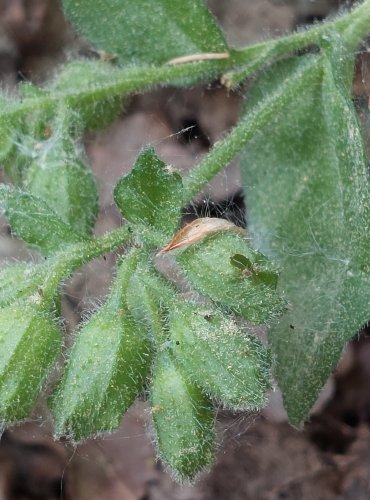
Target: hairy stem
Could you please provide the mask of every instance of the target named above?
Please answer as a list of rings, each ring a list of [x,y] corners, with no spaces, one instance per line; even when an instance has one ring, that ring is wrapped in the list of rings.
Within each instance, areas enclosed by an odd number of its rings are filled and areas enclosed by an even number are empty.
[[[234,76],[230,78],[230,85],[234,85],[257,70],[278,57],[306,47],[311,44],[320,44],[320,37],[325,33],[333,30],[339,31],[356,45],[366,33],[369,24],[370,12],[369,0],[367,0],[351,12],[330,22],[316,25],[311,28],[300,31],[279,39],[259,43],[240,50],[230,50],[230,57],[222,59],[199,60],[195,62],[180,64],[167,64],[160,66],[129,67],[118,72],[102,84],[81,86],[81,88],[67,93],[56,93],[35,98],[24,99],[23,102],[15,101],[9,109],[5,109],[0,117],[0,121],[11,126],[20,118],[36,109],[40,110],[53,110],[62,100],[68,105],[73,107],[77,104],[92,104],[110,97],[127,94],[151,88],[156,86],[179,85],[185,87],[199,82],[206,83],[231,72]]]
[[[70,276],[72,272],[94,259],[104,254],[112,251],[116,248],[126,243],[131,239],[132,235],[131,228],[127,225],[124,226],[105,234],[103,236],[94,238],[88,241],[76,244],[66,248],[52,258],[51,264],[45,276],[43,290],[44,306],[47,308],[54,299],[55,291],[62,280]]]
[[[266,97],[261,103],[257,105],[243,118],[238,123],[232,130],[226,138],[216,143],[212,149],[194,169],[190,173],[183,181],[184,187],[184,193],[183,200],[184,204],[188,204],[216,174],[220,172],[247,143],[253,136],[258,131],[269,122],[274,115],[312,83],[317,80],[319,74],[322,70],[319,59],[310,59],[300,67],[290,79],[281,83],[276,92]]]
[[[215,175],[221,171],[246,144],[255,133],[268,123],[272,116],[286,105],[291,99],[309,85],[309,78],[314,79],[317,75],[317,68],[313,67],[311,75],[302,79],[303,74],[299,72],[287,83],[283,83],[276,93],[265,98],[261,104],[257,106],[244,118],[240,121],[225,139],[215,144],[209,154],[195,167],[184,181],[184,204],[189,203]],[[261,58],[259,62],[269,60],[288,51],[293,51],[313,43],[320,45],[320,38],[334,30],[341,33],[341,37],[348,48],[353,51],[364,37],[370,30],[370,0],[367,0],[348,14],[329,23],[318,25],[309,30],[296,33],[275,42],[269,47],[267,43],[260,52]],[[226,76],[229,86],[237,84],[254,68],[252,64],[241,70]],[[240,56],[243,51],[237,52]]]
[[[239,64],[244,64],[244,68],[236,67],[224,75],[223,81],[228,87],[233,88],[250,75],[273,60],[280,57],[304,48],[310,45],[315,45],[320,46],[321,39],[325,37],[325,34],[332,32],[340,33],[342,38],[346,43],[348,51],[354,51],[369,31],[370,23],[370,1],[366,0],[350,12],[349,12],[333,20],[317,24],[308,29],[306,28],[281,38],[269,41],[253,46],[254,50],[259,57],[255,59],[251,59],[245,63],[247,54],[247,50],[253,47],[249,47],[235,51],[233,55],[235,61]]]
[[[341,38],[345,41],[346,47],[348,51],[355,51],[361,42],[370,31],[370,0],[366,0],[347,15],[337,20],[335,27],[336,31],[341,33]]]

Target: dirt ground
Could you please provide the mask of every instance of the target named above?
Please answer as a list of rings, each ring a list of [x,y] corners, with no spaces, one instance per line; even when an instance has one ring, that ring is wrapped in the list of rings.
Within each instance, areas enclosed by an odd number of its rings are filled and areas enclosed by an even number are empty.
[[[271,395],[271,404],[260,414],[233,414],[220,409],[218,413],[218,455],[216,464],[193,485],[177,485],[156,458],[153,448],[149,410],[144,400],[138,401],[124,417],[120,429],[115,433],[87,441],[77,446],[52,440],[52,426],[44,401],[40,400],[31,420],[4,431],[0,444],[0,500],[96,500],[100,499],[121,500],[364,500],[370,498],[370,394],[368,381],[370,376],[370,330],[364,329],[349,345],[338,368],[326,385],[308,423],[300,432],[288,426],[278,391]],[[164,160],[187,172],[236,121],[242,96],[225,91],[218,82],[204,88],[159,90],[146,95],[136,95],[124,103],[120,118],[107,129],[85,137],[85,147],[93,169],[99,180],[101,209],[96,231],[101,233],[120,224],[120,218],[112,203],[112,188],[117,177],[128,171],[143,145],[152,144]],[[0,86],[8,93],[16,94],[18,81],[27,80],[40,84],[52,76],[66,58],[91,52],[86,42],[78,38],[66,23],[55,0],[0,0]],[[209,0],[208,4],[226,30],[230,44],[241,45],[288,32],[297,26],[320,20],[338,9],[338,1],[304,0]],[[66,298],[63,305],[68,331],[72,331],[84,314],[95,306],[107,291],[116,255],[111,255],[94,262],[78,273],[66,287]],[[237,160],[205,190],[189,210],[189,217],[193,213],[228,217],[242,225],[245,220],[243,200],[240,190]],[[369,91],[368,62],[365,52],[358,65],[354,91],[363,122],[368,125],[369,115],[367,107]],[[10,258],[33,259],[32,254],[19,242],[10,237],[3,218],[0,224],[0,262]]]

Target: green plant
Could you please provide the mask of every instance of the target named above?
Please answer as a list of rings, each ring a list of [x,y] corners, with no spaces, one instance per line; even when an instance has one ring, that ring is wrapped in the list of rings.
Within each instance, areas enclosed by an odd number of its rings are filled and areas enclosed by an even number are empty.
[[[355,50],[370,28],[370,0],[365,1],[341,17],[280,39],[267,41],[239,50],[228,47],[222,33],[201,0],[77,1],[63,0],[65,11],[77,28],[99,48],[113,55],[111,62],[78,60],[67,63],[56,78],[43,88],[22,84],[19,98],[0,97],[0,159],[13,185],[0,185],[0,203],[14,234],[46,257],[36,264],[9,264],[0,273],[0,420],[5,424],[28,417],[62,346],[58,323],[61,283],[83,264],[124,244],[132,248],[118,263],[116,277],[105,303],[79,328],[62,376],[49,400],[57,436],[65,434],[76,440],[117,428],[121,417],[141,391],[149,392],[159,454],[180,479],[190,479],[212,461],[214,445],[213,399],[232,409],[256,409],[264,406],[272,359],[291,424],[302,424],[346,343],[369,318],[369,191],[366,156],[358,122],[350,96]],[[183,180],[148,148],[139,155],[131,173],[117,181],[113,197],[126,222],[122,227],[98,238],[92,236],[98,205],[95,180],[81,156],[78,139],[86,129],[105,126],[117,115],[122,96],[156,86],[189,86],[218,79],[232,89],[252,75],[256,75],[239,122]],[[250,242],[245,233],[226,221],[200,220],[178,232],[182,207],[186,204],[239,152],[248,207]],[[186,300],[175,286],[156,269],[153,257],[159,251],[173,253],[194,291]],[[251,333],[251,324],[268,324],[270,350]]]

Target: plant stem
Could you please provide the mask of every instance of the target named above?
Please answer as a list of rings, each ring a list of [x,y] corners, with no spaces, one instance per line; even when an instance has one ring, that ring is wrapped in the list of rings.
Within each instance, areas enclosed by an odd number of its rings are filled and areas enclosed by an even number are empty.
[[[356,50],[358,46],[364,38],[370,31],[370,0],[366,0],[347,15],[337,20],[335,24],[335,30],[341,33],[341,37],[345,42],[347,50],[352,52]]]
[[[43,305],[47,308],[53,301],[55,296],[55,292],[58,287],[60,282],[70,276],[73,271],[94,259],[104,254],[112,251],[116,248],[126,243],[131,239],[132,235],[131,228],[127,225],[124,226],[98,237],[85,242],[75,244],[65,248],[52,258],[49,268],[45,275],[43,291]]]
[[[301,73],[297,73],[295,77],[291,79],[288,84],[282,84],[276,93],[264,99],[261,105],[255,107],[246,117],[241,120],[225,139],[215,144],[210,152],[191,172],[184,180],[184,204],[189,203],[215,175],[221,171],[246,144],[254,134],[264,126],[270,120],[272,116],[290,101],[292,97],[301,92],[308,84],[307,76],[303,79]],[[330,33],[331,30],[339,31],[347,47],[354,50],[370,29],[370,0],[366,0],[364,3],[345,16],[326,24],[322,24],[309,30],[296,33],[276,41],[269,47],[265,44],[265,53],[260,52],[261,58],[265,61],[289,51],[293,51],[314,42],[320,45],[320,38],[326,32]],[[251,71],[251,65],[246,68],[229,76],[230,85],[236,84],[246,76],[246,71]],[[239,51],[235,58],[241,55],[243,51]],[[311,77],[314,78],[314,67]]]
[[[0,123],[11,125],[19,118],[36,109],[52,109],[62,101],[73,107],[79,104],[92,104],[110,97],[141,91],[156,86],[177,85],[186,86],[193,85],[198,82],[207,83],[228,72],[235,72],[233,79],[236,83],[273,60],[277,57],[305,47],[311,44],[319,44],[321,35],[331,30],[346,32],[346,36],[355,40],[360,40],[366,33],[369,22],[369,0],[365,2],[351,12],[333,21],[316,25],[311,28],[300,31],[279,39],[263,42],[238,50],[230,50],[230,58],[199,61],[182,64],[139,67],[130,67],[117,72],[103,84],[81,86],[81,88],[64,93],[55,93],[36,98],[28,98],[21,102],[17,102],[8,110],[4,109],[0,119]]]
[[[190,202],[194,196],[198,194],[207,183],[230,162],[237,153],[245,146],[252,136],[270,121],[274,115],[312,83],[317,81],[322,70],[319,58],[310,58],[302,63],[289,80],[281,83],[275,92],[265,98],[261,103],[257,105],[243,118],[238,123],[224,140],[217,142],[212,149],[190,173],[183,181],[184,189],[183,201],[185,205]]]
[[[310,45],[321,45],[320,41],[324,37],[326,33],[334,32],[342,34],[341,38],[345,40],[347,46],[347,50],[353,52],[366,35],[370,30],[370,0],[366,0],[350,12],[331,21],[320,23],[308,29],[306,28],[281,38],[255,45],[254,49],[259,56],[259,59],[251,59],[244,68],[237,68],[225,75],[224,79],[229,87],[235,87],[243,80],[254,72],[278,57],[285,55],[304,48]],[[245,49],[241,49],[234,52],[233,56],[236,63],[243,63],[248,53],[243,52],[252,47],[248,47]]]

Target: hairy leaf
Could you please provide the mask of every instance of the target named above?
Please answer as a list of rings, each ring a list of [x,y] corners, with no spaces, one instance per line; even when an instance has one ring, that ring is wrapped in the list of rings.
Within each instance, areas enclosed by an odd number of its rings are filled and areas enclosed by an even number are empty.
[[[81,236],[73,231],[44,201],[28,193],[7,185],[2,184],[0,187],[0,208],[5,212],[12,230],[14,234],[29,244],[37,247],[46,254],[54,252],[66,245],[83,240]]]
[[[150,269],[147,264],[139,267],[133,274],[130,280],[127,297],[127,302],[130,312],[137,322],[139,327],[146,330],[152,339],[153,344],[160,344],[166,340],[167,336],[167,331],[164,319],[162,306],[166,306],[168,294],[172,297],[176,292],[171,287],[168,282],[153,269]]]
[[[17,263],[9,263],[0,270],[0,307],[6,306],[21,297],[25,297],[35,292],[42,283],[43,277],[46,271],[46,266],[44,263],[36,265],[34,264],[23,262]]]
[[[18,111],[20,107],[20,103],[12,99],[7,99],[1,96],[0,97],[0,162],[4,161],[9,155],[12,151],[14,144],[13,132],[16,127],[19,123]]]
[[[114,190],[114,198],[117,205],[126,219],[130,222],[156,231],[167,236],[172,235],[178,225],[181,213],[182,199],[181,195],[182,183],[181,178],[177,173],[171,172],[170,168],[157,157],[153,149],[146,149],[138,157],[132,171],[126,176],[119,180]]]
[[[269,321],[281,313],[283,306],[283,302],[276,290],[278,275],[276,268],[265,256],[249,247],[245,238],[235,232],[220,232],[209,236],[202,241],[186,248],[177,258],[191,284],[201,293],[208,296],[213,300],[253,323],[258,324]],[[235,265],[235,255],[240,255],[248,264],[248,268],[242,269]]]
[[[124,260],[120,267],[114,287],[105,304],[84,323],[77,336],[71,351],[64,375],[51,401],[51,408],[55,418],[56,435],[66,434],[76,440],[85,439],[99,432],[116,430],[122,417],[142,389],[150,366],[151,358],[151,346],[146,332],[139,328],[128,311],[126,305],[126,294],[129,277],[136,264],[136,256],[133,254]]]
[[[29,192],[45,201],[52,210],[77,233],[83,236],[90,236],[97,216],[98,208],[98,196],[95,178],[85,164],[73,155],[68,155],[59,147],[59,151],[41,152],[39,158],[32,163],[26,172],[25,187]],[[45,145],[46,151],[49,146]]]
[[[183,368],[188,377],[209,395],[214,397],[226,407],[235,410],[246,410],[261,408],[266,403],[265,394],[270,382],[270,355],[268,349],[254,336],[239,327],[233,319],[225,316],[212,307],[204,308],[187,303],[179,303],[172,307],[169,313],[169,327],[172,351],[177,361]]]
[[[150,360],[150,347],[148,341],[125,310],[119,311],[113,310],[109,307],[103,307],[84,324],[76,339],[64,376],[51,405],[55,420],[56,435],[65,434],[75,440],[85,439],[103,431],[112,431],[117,429],[124,414],[141,391],[148,372]]]
[[[344,86],[335,78],[330,61],[323,54],[292,59],[278,63],[259,79],[247,99],[247,111],[259,99],[270,93],[283,81],[289,81],[291,75],[306,57],[316,57],[316,65],[322,65],[324,75],[276,115],[270,124],[251,140],[242,156],[242,169],[249,221],[249,230],[253,237],[255,246],[272,258],[278,260],[283,270],[280,277],[279,286],[289,303],[287,312],[279,323],[270,330],[269,338],[277,360],[277,378],[283,393],[285,405],[292,423],[298,425],[306,418],[321,388],[338,361],[345,344],[370,317],[369,236],[370,209],[367,165],[360,130],[353,106]]]
[[[212,402],[202,394],[198,387],[188,380],[180,368],[175,365],[168,351],[163,350],[159,353],[154,367],[152,385],[150,393],[150,401],[156,436],[158,452],[163,461],[169,465],[179,480],[191,479],[205,467],[213,462],[215,444],[214,415]]]
[[[118,57],[121,64],[134,63],[147,63],[160,64],[178,56],[204,52],[222,52],[226,50],[226,45],[223,35],[205,6],[202,0],[97,0],[93,2],[86,0],[63,0],[65,12],[82,35],[86,37],[98,48]]]
[[[50,317],[40,312],[36,306],[14,304],[4,308],[0,309],[0,422],[11,422],[29,417],[43,383],[58,355],[61,344],[60,332]]]

